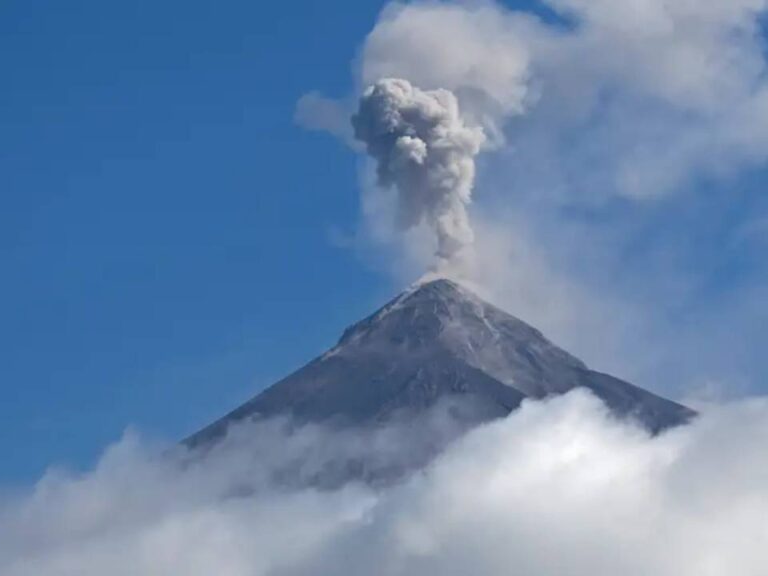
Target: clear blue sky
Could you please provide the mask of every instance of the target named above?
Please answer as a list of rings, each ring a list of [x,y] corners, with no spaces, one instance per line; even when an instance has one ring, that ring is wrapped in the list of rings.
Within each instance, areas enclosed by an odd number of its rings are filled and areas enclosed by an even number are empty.
[[[354,223],[358,210],[355,160],[348,150],[324,135],[303,131],[292,122],[296,99],[314,87],[339,96],[351,90],[350,61],[381,7],[380,1],[192,2],[8,1],[0,5],[0,183],[4,208],[0,213],[0,253],[3,265],[0,300],[0,482],[29,481],[52,462],[87,464],[129,424],[149,433],[171,438],[187,434],[316,354],[333,341],[343,327],[379,302],[393,287],[329,240],[329,228]]]

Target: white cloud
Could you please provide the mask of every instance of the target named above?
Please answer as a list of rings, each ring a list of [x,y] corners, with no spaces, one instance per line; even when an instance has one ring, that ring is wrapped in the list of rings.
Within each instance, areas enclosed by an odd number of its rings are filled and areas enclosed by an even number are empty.
[[[283,422],[241,431],[251,442],[235,443],[204,466],[189,462],[185,471],[129,438],[110,450],[93,473],[72,477],[52,473],[29,495],[4,503],[0,511],[0,572],[9,576],[153,576],[163,574],[240,576],[334,574],[408,575],[412,574],[541,575],[613,574],[671,576],[765,575],[764,549],[768,542],[768,400],[754,400],[713,408],[692,425],[652,438],[635,426],[612,419],[597,400],[579,392],[543,403],[529,403],[508,418],[479,428],[452,445],[431,467],[406,482],[377,489],[351,484],[332,490],[276,488],[267,478],[289,462],[317,469],[355,439],[315,428],[288,435]],[[388,441],[365,449],[386,459]]]

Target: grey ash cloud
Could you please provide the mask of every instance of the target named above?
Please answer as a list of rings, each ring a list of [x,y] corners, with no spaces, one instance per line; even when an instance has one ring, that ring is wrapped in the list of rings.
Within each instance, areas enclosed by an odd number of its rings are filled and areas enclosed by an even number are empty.
[[[398,224],[404,230],[424,222],[434,231],[437,243],[436,255],[443,262],[452,263],[469,251],[475,237],[467,213],[475,178],[475,158],[486,139],[482,128],[468,125],[461,116],[458,100],[452,92],[441,89],[425,91],[402,79],[380,79],[364,91],[358,111],[352,118],[355,137],[365,144],[368,154],[376,161],[378,181],[383,187],[396,187],[398,194]]]

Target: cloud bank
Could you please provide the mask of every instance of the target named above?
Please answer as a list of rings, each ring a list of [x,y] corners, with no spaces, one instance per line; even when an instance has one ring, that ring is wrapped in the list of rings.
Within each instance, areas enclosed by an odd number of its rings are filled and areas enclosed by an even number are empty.
[[[283,422],[262,423],[244,431],[251,443],[241,444],[235,439],[203,465],[163,458],[130,437],[108,451],[94,472],[76,477],[52,472],[28,495],[4,502],[0,508],[0,572],[8,576],[144,576],[168,574],[239,576],[336,574],[343,575],[475,574],[479,576],[612,574],[674,576],[765,575],[764,550],[768,542],[768,401],[754,400],[711,409],[693,424],[654,438],[630,423],[614,420],[596,399],[578,391],[547,402],[529,403],[506,419],[476,429],[456,442],[424,471],[402,483],[376,488],[354,483],[327,490],[281,487],[272,480],[290,462],[308,472],[319,469],[355,442],[341,433],[314,428],[290,432]],[[387,434],[365,450],[387,460]]]

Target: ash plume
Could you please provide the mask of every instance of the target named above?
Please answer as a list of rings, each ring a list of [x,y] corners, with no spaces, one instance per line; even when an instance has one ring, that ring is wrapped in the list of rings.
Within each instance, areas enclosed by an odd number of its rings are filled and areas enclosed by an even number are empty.
[[[377,81],[364,92],[360,100],[358,112],[352,118],[355,138],[365,144],[367,152],[376,162],[379,185],[386,187],[395,187],[398,193],[398,225],[405,231],[424,222],[434,231],[437,243],[436,255],[442,264],[453,264],[470,253],[474,235],[467,213],[475,177],[475,158],[486,139],[482,128],[468,125],[462,118],[456,96],[449,90],[422,90],[403,79],[388,78]]]

